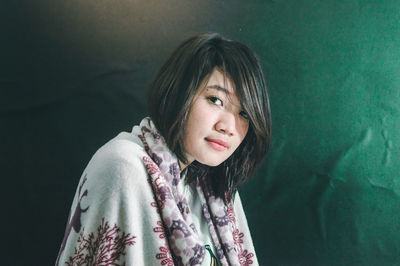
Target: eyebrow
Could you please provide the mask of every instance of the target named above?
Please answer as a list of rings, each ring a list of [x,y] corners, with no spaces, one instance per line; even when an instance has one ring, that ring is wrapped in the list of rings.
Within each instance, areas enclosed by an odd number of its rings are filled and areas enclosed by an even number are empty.
[[[221,87],[218,85],[211,85],[206,87],[208,90],[208,88],[210,89],[214,89],[218,91],[220,91],[228,95],[232,94],[230,92],[230,91],[225,88]]]
[[[218,85],[210,85],[205,88],[207,89],[212,89],[223,92],[224,93],[229,97],[231,94],[231,92],[225,88]],[[244,109],[243,108],[243,107],[241,103],[240,104],[240,108]]]

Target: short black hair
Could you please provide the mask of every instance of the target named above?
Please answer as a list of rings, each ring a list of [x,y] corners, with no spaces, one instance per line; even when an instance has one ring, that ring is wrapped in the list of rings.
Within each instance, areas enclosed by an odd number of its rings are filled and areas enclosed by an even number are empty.
[[[187,121],[193,99],[198,89],[216,68],[231,80],[244,111],[248,114],[249,128],[246,136],[234,153],[225,161],[219,165],[214,167],[203,165],[195,161],[187,167],[187,181],[192,184],[199,178],[205,179],[206,183],[214,194],[226,200],[230,200],[239,186],[248,180],[261,162],[269,147],[271,135],[271,120],[269,99],[263,73],[258,58],[252,50],[242,43],[227,39],[216,33],[206,33],[192,36],[181,43],[173,52],[162,66],[149,86],[147,93],[147,100],[150,116],[156,127],[164,138],[169,148],[182,162],[186,164],[184,141]]]

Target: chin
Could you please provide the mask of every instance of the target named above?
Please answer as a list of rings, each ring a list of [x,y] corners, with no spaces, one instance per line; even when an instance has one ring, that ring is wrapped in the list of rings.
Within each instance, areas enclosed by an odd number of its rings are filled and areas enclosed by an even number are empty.
[[[221,164],[223,162],[219,163],[205,164],[206,165],[211,167],[215,167]]]
[[[201,161],[199,160],[197,161],[204,165],[210,166],[211,167],[215,167],[219,165],[225,161],[226,160],[210,160],[209,158],[206,160],[201,160]]]

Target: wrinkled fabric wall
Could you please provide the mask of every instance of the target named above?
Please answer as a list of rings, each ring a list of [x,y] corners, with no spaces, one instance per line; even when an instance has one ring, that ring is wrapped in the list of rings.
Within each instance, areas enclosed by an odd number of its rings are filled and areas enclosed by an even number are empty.
[[[146,86],[170,51],[187,36],[200,32],[217,31],[228,37],[245,42],[258,53],[265,72],[270,92],[273,122],[273,138],[270,153],[252,180],[241,189],[242,197],[261,265],[395,265],[400,263],[400,184],[399,173],[400,115],[399,111],[400,67],[400,3],[396,1],[343,1],[197,1],[81,0],[59,1],[42,0],[38,1],[4,1],[0,3],[1,48],[0,53],[0,99],[2,194],[6,224],[3,242],[8,244],[4,262],[16,265],[50,265],[54,263],[64,232],[70,206],[81,173],[92,155],[100,146],[120,132],[130,130],[146,113],[144,94]]]

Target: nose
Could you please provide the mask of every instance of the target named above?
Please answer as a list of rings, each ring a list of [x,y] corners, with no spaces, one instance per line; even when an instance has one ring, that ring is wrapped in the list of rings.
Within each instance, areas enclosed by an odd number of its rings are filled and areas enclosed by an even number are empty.
[[[216,123],[215,125],[215,129],[219,132],[230,136],[234,135],[235,122],[235,118],[233,114],[231,114],[227,113],[220,116],[220,117]]]

